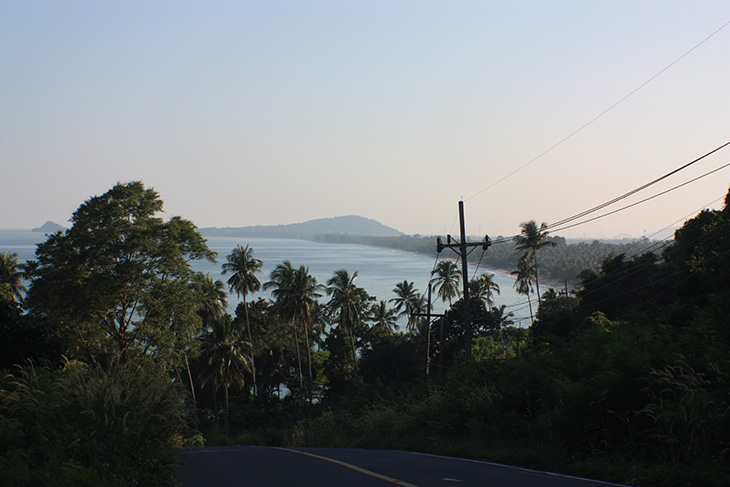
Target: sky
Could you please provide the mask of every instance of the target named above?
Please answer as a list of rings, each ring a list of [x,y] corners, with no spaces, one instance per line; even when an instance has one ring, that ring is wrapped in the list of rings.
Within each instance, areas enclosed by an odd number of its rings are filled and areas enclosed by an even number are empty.
[[[120,182],[140,180],[161,194],[167,217],[178,215],[202,227],[277,225],[343,215],[362,215],[409,234],[458,235],[458,202],[464,200],[467,234],[516,235],[523,221],[554,223],[601,204],[657,178],[730,141],[730,3],[726,0],[483,0],[180,1],[154,0],[97,1],[1,0],[0,15],[0,228],[32,228],[50,220],[66,226],[76,207]],[[569,237],[610,238],[618,235],[649,236],[678,225],[704,208],[720,208],[730,185],[730,167],[617,214],[552,233]],[[729,147],[591,217],[637,202],[730,163]]]

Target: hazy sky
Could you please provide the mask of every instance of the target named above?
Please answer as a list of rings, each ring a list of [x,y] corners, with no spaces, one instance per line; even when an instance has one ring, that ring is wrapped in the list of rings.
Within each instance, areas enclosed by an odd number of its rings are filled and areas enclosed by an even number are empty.
[[[621,100],[730,21],[729,0],[413,1],[51,1],[1,0],[0,17],[0,228],[30,228],[51,220],[65,225],[78,204],[120,182],[140,180],[160,193],[168,215],[179,215],[202,227],[290,223],[356,213],[409,233],[458,235],[457,202],[464,197],[468,233],[513,235],[522,221],[555,222],[612,199],[730,141],[730,24],[597,120],[521,170],[502,180]],[[730,185],[730,168],[630,210],[558,233],[567,236],[610,237],[620,233],[649,234],[678,221],[724,196]],[[728,148],[622,203],[631,203],[730,163]]]

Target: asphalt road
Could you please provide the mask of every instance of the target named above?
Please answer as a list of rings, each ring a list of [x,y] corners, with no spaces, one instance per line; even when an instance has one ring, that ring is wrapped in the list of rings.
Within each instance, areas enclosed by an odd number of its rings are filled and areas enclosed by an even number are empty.
[[[199,448],[181,451],[176,458],[183,464],[175,468],[176,476],[183,487],[280,487],[284,486],[311,487],[335,486],[352,487],[391,487],[395,485],[403,487],[485,486],[494,487],[606,487],[614,484],[470,460],[398,451],[350,449],[304,448],[290,449],[246,446],[242,447]]]

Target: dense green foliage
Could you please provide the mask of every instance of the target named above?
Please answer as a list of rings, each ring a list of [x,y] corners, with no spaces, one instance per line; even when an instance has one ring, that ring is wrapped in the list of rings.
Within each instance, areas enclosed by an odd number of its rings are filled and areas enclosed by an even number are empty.
[[[69,363],[62,369],[26,366],[4,377],[0,383],[0,466],[3,486],[96,486],[101,485],[127,487],[171,484],[171,464],[170,451],[181,444],[186,428],[186,412],[176,387],[152,366],[133,367],[116,364],[103,370],[78,363]]]
[[[392,300],[378,302],[356,284],[357,270],[338,269],[323,285],[303,265],[281,262],[263,282],[274,300],[248,299],[259,287],[260,264],[250,246],[237,246],[224,264],[231,290],[246,297],[232,316],[225,312],[225,284],[189,271],[188,259],[213,257],[192,224],[176,217],[165,223],[153,216],[162,207],[156,193],[132,182],[85,202],[74,215],[74,227],[38,246],[37,260],[22,268],[31,279],[25,302],[11,289],[21,266],[7,255],[0,279],[0,367],[8,373],[0,383],[0,460],[8,485],[160,485],[168,481],[172,448],[191,435],[197,444],[243,443],[394,448],[472,457],[646,486],[725,485],[730,473],[730,322],[730,192],[723,211],[704,211],[685,224],[661,254],[647,242],[608,247],[600,243],[569,245],[559,237],[548,239],[534,221],[523,224],[523,239],[496,239],[479,262],[514,271],[515,287],[530,297],[535,319],[529,328],[513,328],[511,312],[493,305],[498,289],[488,274],[471,279],[469,303],[464,302],[458,268],[443,259],[433,274],[433,298],[450,303],[443,316],[428,318],[427,292],[406,281],[394,283]],[[576,286],[570,294],[544,288],[561,273],[571,272]],[[433,238],[395,237],[388,244],[427,245],[433,250]],[[465,364],[466,336],[471,336],[472,360]],[[532,300],[539,271],[544,294]],[[467,329],[462,321],[467,303],[471,318]]]
[[[189,425],[182,395],[173,382],[189,356],[197,354],[205,307],[204,280],[190,269],[190,260],[214,257],[192,223],[175,216],[166,222],[155,216],[163,209],[157,193],[138,182],[115,185],[110,191],[85,201],[73,215],[71,229],[53,234],[37,248],[35,260],[19,266],[12,255],[2,254],[0,309],[0,366],[7,374],[0,384],[0,463],[3,473],[3,485],[161,485],[170,484],[173,447],[178,446]],[[27,296],[22,300],[19,274],[30,279]]]
[[[157,193],[138,182],[115,186],[105,194],[89,199],[73,213],[71,229],[50,235],[46,241],[38,245],[35,260],[28,264],[31,283],[26,301],[27,307],[37,316],[53,321],[59,332],[73,340],[77,356],[84,355],[93,362],[98,355],[113,351],[123,363],[131,355],[142,356],[152,353],[163,363],[171,367],[179,363],[182,350],[189,345],[193,330],[199,326],[190,260],[215,258],[192,223],[175,216],[165,223],[154,215],[162,211],[162,203]]]

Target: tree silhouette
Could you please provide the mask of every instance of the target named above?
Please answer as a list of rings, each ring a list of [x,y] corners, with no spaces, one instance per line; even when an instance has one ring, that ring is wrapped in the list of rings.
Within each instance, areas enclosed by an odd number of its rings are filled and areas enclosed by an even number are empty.
[[[533,260],[534,272],[538,301],[540,301],[539,274],[538,266],[537,251],[543,248],[555,246],[555,242],[548,239],[547,234],[547,223],[542,223],[539,228],[534,220],[532,220],[521,224],[521,234],[514,237],[515,249],[525,251],[523,256]]]
[[[227,257],[227,261],[222,264],[222,274],[230,273],[232,274],[227,283],[230,290],[236,292],[237,296],[243,296],[243,301],[247,327],[247,331],[249,343],[253,344],[247,302],[247,294],[255,292],[261,288],[261,284],[256,274],[261,272],[262,265],[262,261],[253,257],[253,249],[247,245],[243,248],[239,243]],[[250,355],[253,378],[253,385],[254,395],[257,391],[256,380],[256,370],[255,366],[253,346],[252,346]]]
[[[527,295],[531,318],[531,323],[534,323],[534,316],[532,308],[530,295],[533,291],[532,286],[532,282],[535,276],[535,272],[534,267],[525,256],[518,261],[516,269],[510,273],[515,276],[515,282],[514,287],[519,294]]]
[[[356,354],[356,347],[354,335],[355,328],[361,324],[361,317],[368,304],[372,299],[364,289],[357,287],[354,283],[358,275],[357,271],[350,275],[346,269],[338,269],[327,282],[327,294],[331,297],[327,305],[330,311],[334,315],[339,326],[346,330],[349,336],[352,360],[356,375],[358,375],[358,368]]]
[[[436,293],[444,302],[448,301],[451,306],[452,300],[460,295],[459,290],[459,282],[461,274],[457,266],[453,261],[441,260],[432,272],[432,280],[436,287]]]

